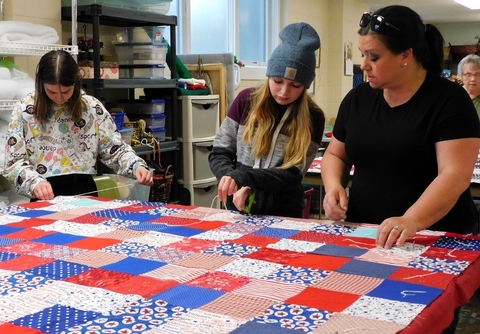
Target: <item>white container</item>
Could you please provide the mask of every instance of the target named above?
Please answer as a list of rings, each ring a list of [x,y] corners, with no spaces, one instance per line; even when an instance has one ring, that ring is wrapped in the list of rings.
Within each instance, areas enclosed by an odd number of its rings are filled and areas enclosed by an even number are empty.
[[[128,117],[130,121],[136,121],[142,119],[146,122],[146,128],[164,128],[165,126],[165,114],[160,114],[145,115],[139,114],[128,114]]]
[[[188,142],[184,142],[180,143],[180,147],[183,154],[183,159],[181,160],[183,175],[179,178],[183,179],[183,183],[190,184],[203,183],[215,177],[210,168],[208,157],[213,147],[213,141],[206,141],[204,142],[196,142],[192,143]]]
[[[156,61],[157,64],[162,64],[166,62],[167,47],[166,43],[159,44],[149,43],[116,43],[115,46],[115,50],[119,64],[130,64],[131,61]]]
[[[153,12],[157,14],[165,14],[169,11],[171,0],[77,0],[77,5],[79,6],[95,4],[127,9],[132,10],[142,11],[149,12]],[[68,7],[72,5],[72,0],[61,0],[62,7]]]
[[[181,125],[181,129],[179,132],[179,137],[185,142],[212,140],[218,132],[219,124],[219,95],[206,95],[204,96],[182,96],[178,98],[181,100],[181,120],[177,123]]]
[[[218,183],[216,179],[200,184],[183,184],[183,191],[188,191],[190,198],[190,205],[205,207],[210,207],[220,209],[220,204],[217,197],[218,191]]]
[[[163,42],[164,33],[165,27],[161,26],[148,26],[144,27],[131,27],[124,29],[120,30],[116,35],[118,43],[153,43],[158,44]]]
[[[124,79],[149,79],[153,78],[158,79],[165,79],[165,66],[162,64],[151,65],[145,64],[137,64],[133,65],[119,65],[119,78]]]
[[[117,102],[117,106],[122,108],[127,114],[131,113],[132,114],[143,114],[147,115],[156,114],[161,114],[165,112],[165,100],[161,99],[141,99],[139,100],[120,100]]]

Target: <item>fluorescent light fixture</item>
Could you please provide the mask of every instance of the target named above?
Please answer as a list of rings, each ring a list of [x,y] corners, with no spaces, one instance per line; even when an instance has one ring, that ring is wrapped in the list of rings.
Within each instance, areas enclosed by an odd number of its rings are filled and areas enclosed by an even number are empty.
[[[476,9],[480,9],[480,1],[476,0],[453,0],[456,2],[460,4],[473,10]]]

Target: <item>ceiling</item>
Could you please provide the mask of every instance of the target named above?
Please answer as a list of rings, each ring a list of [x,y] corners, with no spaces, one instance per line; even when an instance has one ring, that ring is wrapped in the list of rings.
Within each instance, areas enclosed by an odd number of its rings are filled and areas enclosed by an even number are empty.
[[[422,18],[426,22],[430,23],[463,22],[480,22],[480,10],[472,10],[459,4],[453,0],[402,0],[401,4],[415,10]],[[400,4],[399,0],[358,0],[371,5],[371,10],[373,11],[384,6]]]

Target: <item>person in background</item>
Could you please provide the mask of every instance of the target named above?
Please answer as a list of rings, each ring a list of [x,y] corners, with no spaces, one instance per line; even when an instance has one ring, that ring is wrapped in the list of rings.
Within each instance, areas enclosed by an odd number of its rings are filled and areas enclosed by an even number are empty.
[[[457,84],[442,78],[444,41],[440,32],[432,24],[424,24],[417,13],[405,6],[394,5],[381,8],[372,14],[364,13],[360,19],[359,40],[359,49],[363,57],[361,66],[369,81],[353,88],[345,97],[341,103],[330,143],[322,159],[322,177],[326,192],[323,205],[328,219],[380,224],[375,241],[379,247],[391,248],[395,244],[401,247],[407,238],[415,236],[418,231],[428,229],[469,234],[476,231],[478,216],[469,188],[473,170],[480,146],[480,123],[474,107],[466,91]],[[352,164],[355,168],[348,199],[345,189]],[[458,307],[453,321],[444,333],[454,333],[458,320]]]
[[[238,94],[233,103],[215,138],[212,151],[209,156],[210,168],[218,180],[218,200],[227,201],[226,208],[250,213],[296,217],[302,217],[302,211],[305,205],[302,179],[318,151],[322,138],[325,121],[324,113],[309,96],[307,92],[315,77],[316,60],[315,52],[320,46],[320,39],[313,27],[305,23],[294,23],[285,27],[279,34],[282,42],[273,52],[267,66],[267,79],[261,87],[245,89]],[[246,203],[248,198],[252,204],[251,209]]]
[[[474,54],[465,56],[459,63],[457,69],[457,74],[463,83],[463,86],[468,93],[473,102],[479,116],[480,118],[480,56]]]
[[[6,135],[6,154],[4,175],[19,194],[27,196],[33,199],[48,200],[60,195],[96,195],[96,187],[93,177],[96,173],[97,157],[108,167],[116,172],[120,171],[125,176],[137,179],[140,184],[151,186],[153,182],[152,174],[144,160],[137,156],[131,147],[122,140],[113,119],[98,99],[84,93],[81,88],[81,76],[75,59],[66,51],[50,51],[41,57],[36,69],[35,90],[15,105]]]

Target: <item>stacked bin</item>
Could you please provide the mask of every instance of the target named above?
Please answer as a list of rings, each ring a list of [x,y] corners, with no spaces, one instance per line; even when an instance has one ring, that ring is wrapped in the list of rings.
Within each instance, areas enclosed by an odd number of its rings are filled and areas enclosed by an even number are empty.
[[[161,99],[141,99],[137,100],[118,100],[117,106],[123,109],[126,113],[130,121],[135,121],[141,119],[145,120],[146,124],[146,131],[151,133],[160,141],[164,141],[166,132],[165,125],[165,121],[166,117],[164,113],[165,111],[165,100]]]
[[[179,138],[183,158],[181,168],[182,174],[179,178],[179,182],[188,193],[189,200],[187,204],[198,206],[220,208],[219,202],[216,198],[218,187],[218,183],[209,166],[208,156],[212,149],[213,145],[213,141],[218,131],[219,125],[219,95],[206,95],[204,96],[183,96],[179,97],[179,101],[181,113],[181,118],[178,138]]]

